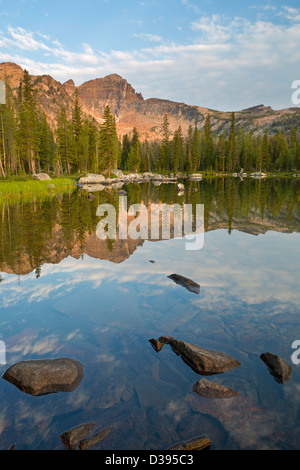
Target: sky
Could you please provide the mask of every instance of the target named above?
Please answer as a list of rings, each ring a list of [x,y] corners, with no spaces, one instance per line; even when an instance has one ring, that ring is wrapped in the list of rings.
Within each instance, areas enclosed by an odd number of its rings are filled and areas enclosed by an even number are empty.
[[[48,74],[62,83],[72,78],[77,86],[86,81],[116,73],[122,76],[145,98],[160,98],[223,111],[236,111],[260,104],[278,109],[292,107],[293,82],[300,80],[300,9],[299,0],[268,1],[206,0],[55,0],[0,0],[0,62],[12,61],[20,65],[32,75]]]

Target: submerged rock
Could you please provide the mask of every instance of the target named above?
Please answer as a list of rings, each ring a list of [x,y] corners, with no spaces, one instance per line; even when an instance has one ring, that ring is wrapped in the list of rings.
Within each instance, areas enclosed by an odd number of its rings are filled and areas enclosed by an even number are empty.
[[[97,433],[90,437],[82,440],[80,441],[79,446],[80,450],[85,450],[96,444],[102,440],[108,435],[111,433],[112,429],[111,427]]]
[[[189,343],[172,339],[169,343],[173,351],[178,355],[180,355],[184,362],[192,368],[196,372],[201,375],[207,376],[216,374],[220,374],[236,368],[242,364],[232,357],[223,352],[220,352],[204,349]]]
[[[193,392],[194,392],[204,397],[211,398],[215,398],[220,399],[233,397],[240,396],[237,392],[227,387],[217,384],[206,379],[202,378],[196,382],[193,386]]]
[[[79,384],[83,376],[83,363],[69,358],[51,359],[22,361],[13,365],[6,370],[2,378],[13,384],[23,392],[36,396],[41,395],[59,392],[69,392],[74,390]]]
[[[292,371],[292,367],[287,363],[280,357],[269,352],[267,353],[263,353],[260,357],[267,366],[271,374],[275,379],[278,383],[285,384],[290,380]]]
[[[61,434],[60,437],[61,438],[66,449],[70,450],[75,449],[75,448],[79,442],[81,440],[87,436],[90,432],[92,428],[95,424],[94,422],[90,422],[90,423],[80,425],[74,428],[68,430]]]
[[[177,284],[180,285],[190,291],[196,294],[200,294],[200,285],[190,279],[180,275],[176,274],[173,274],[167,277],[171,279]]]
[[[188,451],[209,449],[211,447],[212,443],[209,438],[205,437],[198,437],[186,442],[183,442],[169,448],[168,450],[183,450]]]

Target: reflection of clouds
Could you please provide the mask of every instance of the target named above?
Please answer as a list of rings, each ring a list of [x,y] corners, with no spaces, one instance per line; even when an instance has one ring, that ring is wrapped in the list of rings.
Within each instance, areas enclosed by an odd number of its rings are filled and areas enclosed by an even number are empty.
[[[185,417],[188,412],[188,407],[186,403],[181,400],[171,400],[166,407],[165,412],[166,416],[174,421],[175,424],[177,424]]]
[[[117,367],[119,361],[117,361],[116,357],[112,354],[108,353],[105,353],[101,354],[97,354],[94,359],[98,362],[103,362],[115,364]]]
[[[74,394],[69,394],[66,400],[66,403],[70,405],[72,405],[72,407],[77,408],[81,406],[87,402],[90,398],[90,393],[82,388]]]
[[[40,408],[36,408],[33,410],[32,406],[26,403],[22,400],[16,404],[17,411],[15,414],[15,427],[17,430],[24,431],[24,422],[26,426],[29,421],[32,428],[41,424],[42,423],[51,419],[51,411],[44,406]]]
[[[62,347],[55,335],[51,335],[44,337],[40,339],[36,339],[37,335],[24,337],[21,342],[13,345],[9,343],[7,350],[9,354],[10,362],[14,363],[22,359],[22,357],[27,356],[34,355],[41,356],[46,354],[55,352],[56,354]]]
[[[79,260],[68,257],[58,265],[43,265],[41,278],[37,281],[34,275],[24,276],[18,286],[16,276],[7,275],[2,287],[3,294],[2,307],[8,307],[24,301],[28,303],[38,302],[70,293],[79,288],[105,289],[107,283],[114,283],[119,296],[128,295],[127,285],[133,282],[135,286],[143,285],[148,288],[147,296],[159,295],[167,291],[174,292],[179,288],[171,283],[167,277],[172,273],[177,273],[192,279],[201,285],[201,289],[205,288],[205,301],[209,305],[223,301],[230,303],[238,299],[250,305],[254,305],[273,300],[289,304],[300,305],[300,292],[298,288],[300,244],[298,234],[289,235],[269,232],[261,238],[235,231],[229,236],[224,229],[206,233],[204,248],[197,252],[186,252],[184,239],[154,242],[146,241],[131,257],[121,264],[114,264],[108,261],[94,259],[87,256]],[[204,300],[200,295],[199,299],[190,298],[189,302],[196,305]],[[149,265],[148,259],[155,259],[156,263]]]
[[[81,331],[78,329],[75,330],[68,335],[66,339],[68,341],[72,339],[76,336],[78,339],[78,337],[82,337],[82,336],[80,333],[79,335],[77,334]]]

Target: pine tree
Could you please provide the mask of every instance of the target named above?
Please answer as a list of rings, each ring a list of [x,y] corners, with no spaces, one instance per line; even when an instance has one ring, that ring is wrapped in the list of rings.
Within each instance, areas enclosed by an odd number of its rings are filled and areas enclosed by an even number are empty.
[[[133,135],[130,144],[130,149],[128,159],[128,170],[134,172],[138,172],[140,168],[142,157],[141,144],[139,140],[139,135],[136,128],[134,127],[133,131]]]
[[[130,140],[128,136],[128,134],[125,134],[122,139],[121,159],[121,168],[126,171],[127,169],[128,171],[128,161],[131,144],[130,145]]]
[[[172,142],[173,167],[174,174],[175,173],[177,173],[179,169],[182,169],[183,165],[185,147],[184,149],[184,139],[181,126],[180,125],[176,131],[175,130],[174,136]]]
[[[163,119],[163,123],[162,128],[163,136],[161,148],[161,165],[164,172],[168,172],[170,167],[170,134],[168,117],[166,114]]]
[[[57,144],[58,158],[60,161],[63,168],[66,169],[67,174],[71,174],[72,164],[73,163],[72,156],[73,144],[72,139],[73,137],[72,132],[73,134],[72,124],[68,120],[65,106],[62,106],[57,120],[57,126],[56,130]],[[74,139],[75,142],[75,136]]]
[[[39,171],[41,168],[48,172],[52,163],[51,158],[51,147],[52,133],[49,127],[46,116],[44,113],[41,123],[39,127],[39,145],[38,152],[39,160],[38,158],[39,167]]]
[[[269,161],[270,157],[269,152],[269,145],[268,130],[266,129],[264,133],[262,144],[262,166],[265,171],[267,171],[269,167]]]
[[[39,147],[38,124],[38,117],[36,107],[35,94],[31,83],[31,79],[26,69],[24,72],[24,77],[22,83],[22,102],[20,107],[18,133],[18,145],[21,157],[27,165],[28,169],[32,174],[36,174],[36,161]]]
[[[192,139],[191,156],[191,172],[193,173],[199,168],[201,155],[201,154],[200,133],[197,126],[197,121],[195,121]]]
[[[222,171],[223,175],[225,172],[226,163],[227,145],[227,139],[225,133],[222,133],[218,140],[217,149],[217,162],[216,171]]]
[[[107,168],[108,170],[108,176],[110,179],[111,169],[117,165],[119,154],[119,145],[116,127],[115,117],[111,115],[109,106],[106,106],[104,111],[103,118],[103,123],[101,126],[99,136],[99,164],[102,169]]]
[[[236,137],[235,118],[235,113],[233,112],[231,116],[231,125],[229,137],[229,142],[228,153],[229,151],[228,160],[228,171],[232,171],[237,165],[238,164],[237,159],[237,141]]]
[[[214,148],[214,142],[212,130],[211,119],[211,117],[209,113],[206,117],[205,121],[204,130],[204,135],[202,141],[202,153],[203,157],[202,162],[202,166],[203,168],[207,168],[213,164],[214,160],[215,153]]]

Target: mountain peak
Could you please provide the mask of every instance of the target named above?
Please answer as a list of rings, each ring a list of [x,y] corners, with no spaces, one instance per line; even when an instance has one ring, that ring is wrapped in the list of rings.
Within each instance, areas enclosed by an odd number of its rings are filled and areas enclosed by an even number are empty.
[[[4,63],[0,63],[0,78],[6,82],[12,89],[18,88],[19,85],[21,80],[22,80],[24,75],[24,71],[21,66],[16,64],[12,62],[2,62]]]
[[[244,109],[240,112],[245,113],[260,115],[272,112],[274,112],[274,111],[270,106],[266,107],[265,105],[261,104],[248,108]]]
[[[74,81],[71,79],[62,84],[64,85],[63,86],[67,92],[70,97],[74,97],[73,96],[75,92],[76,88]]]

